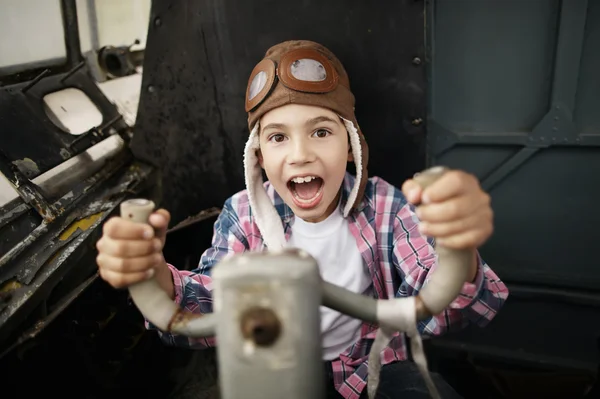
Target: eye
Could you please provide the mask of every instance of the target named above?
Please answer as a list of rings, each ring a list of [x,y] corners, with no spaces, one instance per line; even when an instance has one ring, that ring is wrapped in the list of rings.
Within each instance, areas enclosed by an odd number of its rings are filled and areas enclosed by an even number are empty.
[[[269,137],[267,141],[279,143],[284,141],[285,140],[285,136],[282,134],[281,134],[277,133],[279,134],[274,134]]]
[[[326,137],[330,134],[331,134],[328,130],[324,129],[318,129],[312,134],[315,136],[319,138],[323,138]]]

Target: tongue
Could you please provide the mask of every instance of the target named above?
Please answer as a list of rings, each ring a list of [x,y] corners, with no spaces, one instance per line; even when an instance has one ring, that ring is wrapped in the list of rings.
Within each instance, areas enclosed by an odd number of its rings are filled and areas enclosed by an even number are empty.
[[[306,200],[313,198],[317,195],[322,183],[321,179],[315,179],[311,181],[303,183],[298,183],[294,184],[296,193],[301,199]]]

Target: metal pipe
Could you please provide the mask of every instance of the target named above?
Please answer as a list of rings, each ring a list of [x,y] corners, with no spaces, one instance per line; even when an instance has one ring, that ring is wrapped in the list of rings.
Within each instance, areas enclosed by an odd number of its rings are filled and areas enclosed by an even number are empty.
[[[67,63],[70,68],[75,68],[83,59],[81,52],[80,37],[78,23],[77,9],[76,0],[60,0],[61,12],[63,23],[64,38],[67,57]]]

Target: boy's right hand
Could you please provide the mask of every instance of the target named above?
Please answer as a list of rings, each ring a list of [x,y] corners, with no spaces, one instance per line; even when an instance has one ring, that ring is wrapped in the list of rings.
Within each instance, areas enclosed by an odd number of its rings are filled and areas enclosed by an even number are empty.
[[[124,288],[149,278],[156,274],[159,280],[170,279],[170,272],[162,254],[162,250],[165,243],[166,233],[170,219],[170,215],[168,211],[161,209],[154,212],[149,219],[149,224],[138,223],[119,217],[113,217],[106,222],[103,227],[103,234],[96,244],[98,251],[97,261],[100,277],[116,288]]]

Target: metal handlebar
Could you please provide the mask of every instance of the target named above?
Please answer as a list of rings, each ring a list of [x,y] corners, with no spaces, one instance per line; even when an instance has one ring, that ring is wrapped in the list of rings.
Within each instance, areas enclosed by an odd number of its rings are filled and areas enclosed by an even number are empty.
[[[213,268],[213,313],[200,315],[185,311],[172,301],[154,278],[129,286],[129,292],[134,302],[144,317],[162,331],[193,337],[207,337],[216,335],[222,398],[227,399],[254,398],[266,399],[285,397],[289,399],[311,398],[322,399],[324,392],[322,368],[317,366],[321,361],[321,342],[319,306],[324,306],[367,322],[378,323],[381,329],[404,332],[406,321],[398,318],[400,310],[412,305],[415,319],[421,320],[440,313],[457,297],[466,279],[471,259],[471,252],[436,246],[438,265],[429,280],[416,297],[377,300],[321,280],[316,260],[304,251],[295,249],[237,254],[225,258]],[[145,199],[130,199],[121,204],[121,216],[135,222],[146,223],[155,206],[153,202]],[[447,169],[435,166],[415,176],[415,180],[424,189],[444,174]]]

